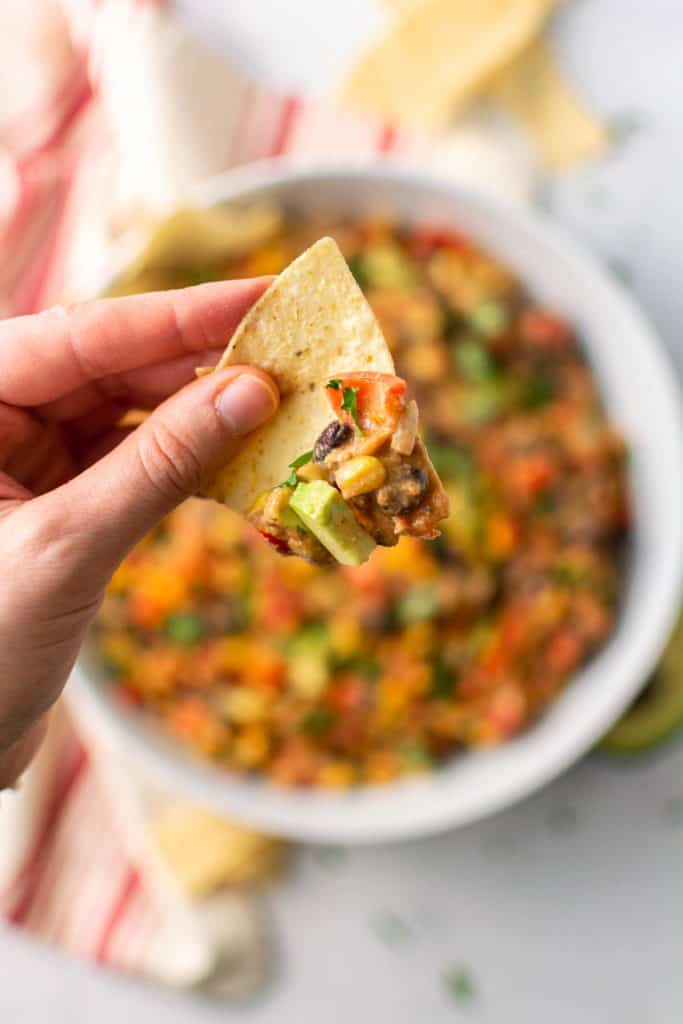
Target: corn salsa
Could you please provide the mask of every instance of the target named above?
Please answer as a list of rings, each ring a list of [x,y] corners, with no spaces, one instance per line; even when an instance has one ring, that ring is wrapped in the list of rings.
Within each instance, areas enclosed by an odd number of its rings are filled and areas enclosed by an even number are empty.
[[[606,417],[594,377],[569,322],[534,303],[511,271],[459,233],[433,226],[410,228],[379,218],[352,222],[288,221],[270,243],[220,266],[166,272],[153,286],[176,287],[204,280],[278,273],[322,233],[335,237],[381,323],[400,375],[408,380],[420,408],[423,439],[449,495],[451,513],[432,542],[404,536],[395,547],[377,549],[361,567],[319,566],[279,557],[247,522],[223,507],[195,500],[185,503],[137,547],[113,577],[95,629],[98,649],[118,699],[146,710],[191,750],[231,770],[258,774],[281,786],[341,789],[426,772],[460,751],[497,745],[532,723],[611,633],[618,604],[621,552],[629,521],[625,443]]]

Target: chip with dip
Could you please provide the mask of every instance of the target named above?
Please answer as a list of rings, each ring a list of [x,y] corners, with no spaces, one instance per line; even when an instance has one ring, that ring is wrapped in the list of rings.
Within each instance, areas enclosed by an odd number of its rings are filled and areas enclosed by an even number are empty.
[[[402,534],[429,539],[438,535],[437,523],[448,516],[448,499],[418,435],[417,404],[408,398],[405,381],[395,375],[392,357],[377,320],[333,239],[323,237],[291,264],[255,304],[241,323],[216,368],[245,363],[260,367],[272,376],[280,388],[281,406],[272,420],[248,438],[237,456],[221,472],[210,490],[210,496],[247,515],[264,537],[282,554],[296,554],[318,564],[334,561],[356,565],[366,560],[376,545],[392,546]]]

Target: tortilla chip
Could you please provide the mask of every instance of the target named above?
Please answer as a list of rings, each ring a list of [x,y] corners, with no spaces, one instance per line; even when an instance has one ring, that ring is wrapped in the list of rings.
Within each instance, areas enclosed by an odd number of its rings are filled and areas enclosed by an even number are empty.
[[[247,438],[238,454],[220,474],[209,494],[240,512],[248,511],[260,493],[282,482],[289,474],[288,464],[297,456],[311,448],[320,431],[334,418],[322,387],[329,379],[343,373],[361,370],[394,373],[393,360],[376,318],[333,239],[323,237],[292,263],[253,306],[237,329],[217,368],[238,364],[258,366],[270,374],[280,387],[281,405],[273,420]]]
[[[252,884],[268,880],[276,876],[281,869],[285,848],[284,844],[275,838],[258,833],[217,817],[199,808],[182,804],[170,804],[151,825],[152,837],[165,863],[181,887],[192,898],[202,898],[226,886]]]
[[[533,39],[517,57],[496,73],[487,90],[488,99],[519,121],[534,139],[542,159],[549,167],[560,168],[600,154],[608,146],[608,134],[605,127],[586,110],[559,74],[552,53],[540,39]],[[392,14],[402,17],[427,5],[428,0],[384,0]],[[564,0],[545,0],[547,14]],[[470,5],[471,0],[460,0],[461,5]],[[453,0],[453,8],[459,0]]]
[[[429,132],[441,130],[490,80],[500,69],[515,58],[539,32],[552,4],[552,0],[450,0],[426,0],[408,11],[379,43],[362,58],[344,85],[341,95],[349,104],[369,111],[409,128]]]
[[[509,114],[518,119],[534,138],[542,158],[548,166],[558,168],[598,155],[606,150],[609,140],[607,129],[586,110],[558,73],[554,57],[540,38],[532,44],[515,63],[498,75],[488,91],[491,100]]]
[[[270,203],[258,203],[246,207],[226,206],[180,209],[159,224],[142,253],[117,279],[110,288],[108,294],[117,295],[169,287],[169,275],[180,272],[197,272],[257,248],[276,235],[282,224],[282,212]]]

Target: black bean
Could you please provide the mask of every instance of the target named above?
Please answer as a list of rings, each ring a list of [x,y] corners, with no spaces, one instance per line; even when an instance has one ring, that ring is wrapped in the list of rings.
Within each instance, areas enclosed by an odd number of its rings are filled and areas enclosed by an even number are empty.
[[[393,516],[400,515],[413,509],[421,502],[428,487],[428,477],[426,472],[420,467],[409,465],[403,465],[393,472],[387,482],[376,491],[376,499],[379,506],[389,515]]]
[[[313,453],[315,462],[319,463],[323,463],[326,457],[333,449],[338,447],[345,443],[353,434],[352,428],[347,424],[334,419],[321,433],[314,444]]]

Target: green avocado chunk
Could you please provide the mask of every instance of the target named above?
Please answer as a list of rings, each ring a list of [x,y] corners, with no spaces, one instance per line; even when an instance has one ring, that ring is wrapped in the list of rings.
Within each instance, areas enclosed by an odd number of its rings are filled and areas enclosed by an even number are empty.
[[[657,746],[683,726],[683,623],[679,623],[657,669],[638,699],[603,739],[600,747],[606,752],[625,755],[640,753]]]
[[[373,539],[358,523],[350,507],[333,486],[322,480],[298,483],[290,500],[290,506],[303,523],[318,539],[340,564],[358,566],[367,560],[376,545]]]

